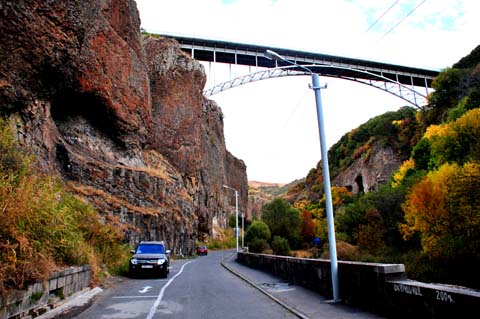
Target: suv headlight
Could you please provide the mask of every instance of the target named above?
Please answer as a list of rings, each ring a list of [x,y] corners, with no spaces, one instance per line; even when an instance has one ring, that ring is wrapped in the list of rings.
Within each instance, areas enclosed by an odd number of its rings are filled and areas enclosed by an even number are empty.
[[[166,259],[159,259],[157,262],[158,265],[160,265],[164,264],[165,260]]]
[[[134,258],[129,261],[134,265],[138,264],[137,263],[137,259]]]

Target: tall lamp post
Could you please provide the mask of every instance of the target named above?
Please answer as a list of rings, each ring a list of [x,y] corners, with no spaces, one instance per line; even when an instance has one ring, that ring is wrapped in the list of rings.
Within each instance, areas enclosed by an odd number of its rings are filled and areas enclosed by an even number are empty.
[[[326,198],[326,208],[328,228],[329,248],[331,263],[331,270],[333,294],[333,302],[339,302],[338,266],[336,246],[334,226],[334,222],[332,201],[329,170],[328,163],[326,139],[325,135],[324,124],[321,95],[320,89],[325,88],[320,86],[320,77],[310,69],[287,59],[275,52],[267,49],[264,56],[272,60],[285,62],[298,67],[304,70],[311,75],[312,80],[311,89],[313,89],[315,94],[318,127],[320,138],[320,143],[322,163],[323,175],[324,190]]]
[[[239,233],[238,228],[238,191],[235,189],[229,186],[225,185],[223,185],[223,187],[234,191],[235,193],[235,208],[236,216],[235,229],[234,233],[236,238],[236,250],[237,254],[239,252],[239,248],[238,233]]]
[[[244,249],[244,235],[245,237],[244,223],[245,213],[242,212],[241,219],[242,217],[242,249]]]

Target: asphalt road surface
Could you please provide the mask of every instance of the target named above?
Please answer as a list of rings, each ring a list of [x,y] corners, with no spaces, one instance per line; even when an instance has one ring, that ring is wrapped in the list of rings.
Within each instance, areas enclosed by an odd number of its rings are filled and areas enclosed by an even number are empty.
[[[166,279],[154,278],[128,279],[101,293],[90,307],[74,318],[79,319],[128,319],[132,318],[153,319],[161,318],[206,319],[212,318],[216,319],[239,318],[243,319],[254,318],[298,318],[263,294],[224,268],[221,264],[222,259],[232,254],[231,250],[220,252],[210,252],[207,256],[203,256],[192,259],[172,261],[170,273]]]

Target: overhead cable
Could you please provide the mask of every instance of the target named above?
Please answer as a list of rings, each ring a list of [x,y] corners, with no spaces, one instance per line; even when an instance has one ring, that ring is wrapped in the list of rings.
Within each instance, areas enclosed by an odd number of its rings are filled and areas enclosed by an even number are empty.
[[[366,31],[367,32],[383,18],[383,16],[385,16],[399,1],[400,0],[396,0],[380,17],[372,24],[369,27]]]
[[[391,32],[407,18],[419,7],[425,2],[427,1],[425,0],[424,0],[420,3],[412,10],[402,19],[396,24],[380,38],[380,40],[382,39]]]

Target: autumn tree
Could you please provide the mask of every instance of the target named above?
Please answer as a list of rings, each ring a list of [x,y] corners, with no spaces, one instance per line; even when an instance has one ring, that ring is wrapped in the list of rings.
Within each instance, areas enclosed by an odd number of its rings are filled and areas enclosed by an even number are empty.
[[[366,211],[365,218],[365,224],[360,224],[354,234],[354,238],[356,239],[359,248],[374,254],[378,253],[384,246],[383,234],[384,230],[384,224],[382,216],[377,209],[372,207]]]
[[[428,169],[435,169],[445,163],[455,162],[462,164],[471,161],[476,161],[480,160],[480,107],[469,111],[455,121],[449,123],[438,125],[431,125],[426,131],[423,138],[425,140],[422,145],[426,150],[422,152],[423,156],[428,155]],[[420,162],[415,157],[415,162]],[[419,147],[416,147],[418,153]],[[426,161],[425,157],[422,161]]]
[[[467,163],[463,167],[456,164],[444,164],[438,170],[431,172],[417,184],[411,190],[403,207],[406,222],[401,225],[401,232],[406,239],[415,234],[420,234],[423,251],[430,257],[450,257],[472,255],[477,259],[480,245],[480,163]]]
[[[413,174],[404,179],[401,185],[394,188],[389,185],[385,185],[375,192],[370,192],[356,199],[351,203],[338,209],[335,213],[335,219],[336,231],[342,234],[347,241],[353,244],[357,244],[354,234],[358,231],[359,225],[366,225],[369,223],[367,213],[372,209],[376,209],[381,216],[383,222],[382,227],[382,239],[386,246],[403,251],[414,243],[404,241],[398,227],[399,223],[404,223],[404,213],[401,206],[405,200],[406,192],[419,177]]]
[[[308,211],[304,209],[301,213],[302,224],[302,228],[301,233],[304,239],[304,240],[309,242],[314,238],[316,234],[315,229],[315,224],[312,218],[312,214]]]
[[[327,219],[325,218],[321,219],[314,219],[315,229],[315,237],[321,238],[320,239],[324,242],[326,242],[328,239],[328,226]]]

